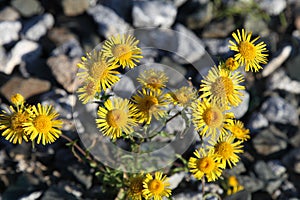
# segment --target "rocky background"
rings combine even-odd
[[[231,32],[238,28],[252,30],[254,35],[260,35],[268,45],[270,63],[259,73],[246,75],[246,89],[244,103],[235,110],[237,117],[241,119],[251,131],[251,140],[245,143],[245,152],[239,165],[226,173],[235,175],[246,190],[226,199],[300,199],[300,132],[299,128],[300,78],[300,2],[296,0],[167,0],[146,1],[116,0],[0,0],[0,105],[2,109],[8,105],[10,96],[16,92],[23,94],[29,103],[43,102],[55,105],[64,121],[63,133],[74,139],[78,139],[72,116],[72,110],[76,97],[73,93],[79,84],[74,77],[77,71],[76,65],[84,53],[90,51],[110,35],[147,26],[168,28],[182,32],[202,44],[215,61],[226,58],[231,54],[228,49],[228,42]],[[7,200],[20,199],[24,200],[83,199],[114,199],[114,197],[103,193],[101,182],[93,173],[93,169],[76,159],[62,138],[53,144],[46,146],[38,145],[33,152],[30,144],[14,145],[0,137],[0,199]],[[196,62],[203,54],[203,50],[192,42],[186,41],[153,31],[146,38],[153,37],[148,42],[152,45],[174,45],[175,53],[182,55],[190,62]],[[201,199],[201,182],[188,179],[188,174],[182,172],[172,176],[173,199]],[[191,65],[173,56],[159,52],[153,52],[146,59],[166,64],[175,68],[187,77],[191,77],[197,87],[202,77],[196,74]],[[216,184],[209,184],[206,189],[221,194],[225,192]]]

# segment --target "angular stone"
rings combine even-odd
[[[249,105],[250,97],[249,93],[246,91],[241,91],[241,93],[245,96],[241,97],[242,101],[239,105],[235,107],[231,107],[231,110],[230,108],[229,112],[233,112],[235,117],[235,118],[239,119],[245,115],[248,110]]]
[[[174,23],[176,16],[177,12],[177,8],[171,3],[169,2],[159,1],[155,0],[157,1],[134,1],[132,13],[133,23],[134,26],[139,28],[144,27],[157,27],[168,28]]]
[[[80,45],[80,44],[76,38],[73,38],[68,40],[56,48],[52,51],[52,56],[59,56],[63,54],[68,56],[72,58],[80,58],[83,54],[83,50]]]
[[[296,148],[294,149],[289,152],[284,156],[283,161],[284,165],[290,170],[298,174],[300,174],[300,148]]]
[[[95,22],[98,24],[98,32],[103,36],[107,38],[113,35],[118,34],[126,33],[132,29],[130,25],[121,18],[111,9],[101,5],[99,4],[94,7],[88,9],[87,13],[93,17]]]
[[[79,85],[80,84],[78,79],[76,78],[76,74],[78,70],[76,64],[80,62],[80,58],[70,59],[64,55],[60,55],[56,57],[52,57],[48,58],[47,63],[49,66],[53,74],[56,79],[68,92],[72,92],[76,91]]]
[[[20,16],[18,12],[14,9],[11,7],[8,6],[4,7],[2,10],[1,8],[0,15],[0,21],[17,21],[15,20],[19,19]]]
[[[0,71],[1,71],[7,74],[11,74],[15,67],[15,66],[20,64],[24,62],[31,62],[35,60],[41,53],[41,46],[37,43],[27,40],[21,40],[12,48],[11,52],[8,56],[6,66],[1,69],[0,67]]]
[[[258,153],[262,155],[267,156],[285,149],[287,148],[287,139],[285,134],[281,132],[277,129],[275,127],[271,126],[270,128],[262,131],[258,134],[252,139],[252,143],[255,149]]]
[[[286,65],[287,69],[287,71],[289,75],[292,79],[294,79],[298,81],[300,81],[300,70],[298,66],[300,65],[300,55],[297,55],[297,56],[289,60]]]
[[[54,18],[51,14],[47,13],[46,14],[34,17],[29,20],[25,22],[22,32],[25,36],[26,38],[34,41],[38,41],[41,37],[45,35],[49,29],[53,27],[54,23]]]
[[[64,13],[66,16],[76,16],[84,13],[89,7],[89,0],[62,0],[62,4]]]
[[[1,91],[2,95],[6,97],[6,99],[10,99],[10,97],[16,93],[20,93],[21,94],[26,98],[31,97],[35,95],[40,94],[49,90],[51,86],[50,82],[47,81],[34,78],[25,79],[20,77],[14,76],[5,84],[0,88],[0,93]]]
[[[249,128],[251,132],[256,132],[263,128],[267,127],[269,125],[269,121],[268,120],[262,113],[258,112],[253,112],[251,116],[249,121],[247,125],[247,128]]]
[[[287,4],[286,0],[278,0],[275,2],[272,0],[260,0],[258,4],[260,8],[264,10],[264,11],[270,15],[278,15],[286,8]]]
[[[39,1],[35,0],[13,0],[11,3],[12,6],[20,12],[22,16],[26,17],[30,17],[36,14],[38,14],[42,12],[43,10]]]
[[[19,31],[20,31],[22,26],[20,22],[16,21],[2,21],[4,22],[0,22],[0,46],[5,45],[3,44],[8,44],[19,39]]]
[[[280,97],[276,96],[273,96],[266,100],[263,104],[261,108],[261,113],[271,122],[275,123],[290,124],[296,126],[298,125],[299,121],[299,117],[297,112],[294,112],[298,109],[296,107],[288,102],[284,99]]]
[[[181,64],[189,64],[194,62],[200,59],[205,53],[205,48],[203,42],[191,31],[184,26],[180,24],[176,24],[174,28],[175,31],[177,31],[175,34],[176,39],[174,40],[178,41],[178,45],[176,50],[172,56],[172,58],[176,61]]]
[[[296,94],[300,94],[300,81],[292,80],[286,73],[283,69],[279,69],[281,70],[276,71],[267,79],[267,83],[266,86],[271,90],[277,90],[277,89],[286,91],[287,92]]]

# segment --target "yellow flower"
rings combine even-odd
[[[192,104],[192,121],[197,131],[200,131],[200,136],[209,136],[211,135],[213,140],[217,137],[217,133],[219,133],[221,137],[227,134],[227,126],[233,123],[234,114],[229,112],[225,113],[225,110],[217,105],[213,103],[209,103],[204,97],[203,101],[199,100],[199,99]]]
[[[124,69],[127,65],[130,68],[134,68],[139,61],[139,59],[143,57],[142,55],[141,57],[141,49],[136,46],[139,42],[134,36],[121,34],[123,35],[117,35],[116,37],[112,36],[110,39],[106,40],[103,46],[102,52],[103,52],[105,57],[107,57],[115,63],[118,63],[123,66]]]
[[[218,160],[216,155],[210,150],[206,152],[203,148],[200,149],[195,151],[194,154],[197,157],[190,157],[188,164],[189,169],[196,179],[200,180],[204,176],[207,178],[208,182],[214,181],[216,180],[221,176],[222,172],[221,168],[221,164]]]
[[[229,189],[227,191],[227,195],[231,195],[236,193],[244,189],[245,188],[241,185],[239,183],[236,177],[234,176],[229,176],[227,181],[228,183]]]
[[[77,91],[79,99],[80,100],[85,104],[90,101],[93,100],[96,94],[99,90],[99,85],[97,85],[92,79],[88,79],[82,84],[84,85],[77,90]]]
[[[239,64],[234,58],[231,57],[227,59],[224,64],[225,69],[227,69],[231,71],[235,71],[237,68],[238,70]]]
[[[141,73],[137,79],[137,80],[143,87],[148,88],[154,90],[158,90],[165,87],[168,80],[168,78],[164,72],[162,71],[150,69],[151,70],[146,70]]]
[[[23,139],[28,143],[29,135],[24,131],[23,124],[29,121],[31,116],[31,112],[23,107],[22,108],[18,107],[16,109],[11,106],[10,107],[10,112],[7,112],[3,111],[3,114],[0,115],[0,130],[5,130],[2,132],[2,136],[6,138],[5,139],[14,144],[18,143],[21,144]]]
[[[143,88],[140,92],[139,90],[138,93],[132,97],[132,100],[136,106],[139,114],[140,119],[139,122],[142,123],[146,122],[144,123],[150,124],[153,115],[157,120],[162,118],[166,116],[166,109],[169,103],[169,98],[164,94],[163,94],[161,90],[155,91]]]
[[[20,105],[24,104],[25,101],[23,96],[21,94],[17,93],[16,94],[11,96],[11,102],[15,105],[17,106]]]
[[[142,175],[136,175],[138,176],[131,177],[129,181],[129,188],[127,192],[128,193],[128,197],[132,200],[142,200],[142,192],[144,188],[143,187],[144,176]]]
[[[87,57],[82,57],[82,62],[78,64],[79,69],[80,68],[84,70],[76,75],[78,76],[83,80],[92,79],[95,83],[95,84],[100,86],[99,90],[105,90],[113,85],[120,80],[118,76],[115,76],[120,73],[116,70],[119,66],[115,64],[112,62],[108,62],[106,58],[103,55],[103,53],[95,50],[92,52],[87,54]]]
[[[244,128],[244,124],[240,121],[235,119],[233,124],[228,126],[228,130],[230,130],[230,131],[234,137],[238,139],[238,140],[247,141],[249,138],[250,140],[250,133],[249,129]]]
[[[33,141],[37,138],[37,144],[39,144],[42,139],[42,144],[45,145],[49,143],[53,143],[62,133],[60,129],[58,129],[62,127],[62,121],[56,119],[59,115],[53,108],[51,105],[47,105],[43,106],[40,103],[36,106],[32,106],[32,112],[33,116],[31,117],[29,122],[23,123],[24,130],[30,135],[30,140]]]
[[[168,178],[165,176],[160,172],[156,172],[154,177],[153,178],[151,174],[147,174],[145,179],[143,183],[143,188],[144,186],[143,193],[143,197],[144,195],[145,199],[149,199],[153,198],[155,200],[162,200],[162,197],[169,197],[171,194],[171,189],[169,189],[170,183],[168,182]]]
[[[115,139],[121,137],[122,133],[129,134],[133,132],[133,126],[136,126],[136,109],[134,105],[129,102],[129,100],[115,97],[117,98],[109,99],[104,103],[104,107],[99,107],[98,112],[97,111],[98,118],[96,119],[97,127],[102,131],[103,135],[108,136],[113,139]]]
[[[191,103],[197,98],[197,94],[196,90],[192,87],[186,86],[184,86],[180,88],[173,91],[169,93],[172,98],[175,105],[178,104],[184,107],[186,106],[190,106]]]
[[[219,67],[213,67],[208,73],[207,77],[206,77],[201,81],[200,90],[204,93],[199,97],[202,98],[207,97],[209,101],[214,101],[219,105],[223,107],[223,106],[227,106],[228,103],[233,106],[237,106],[242,101],[240,97],[244,95],[239,91],[245,89],[245,87],[238,84],[244,81],[243,75],[238,72],[232,73],[228,70],[222,69]]]
[[[230,40],[229,43],[232,44],[228,47],[232,50],[237,52],[237,54],[235,54],[235,60],[237,60],[241,66],[245,64],[245,71],[249,71],[249,68],[252,72],[254,70],[255,72],[260,71],[258,70],[263,68],[259,65],[262,64],[266,64],[267,62],[267,58],[268,54],[266,54],[267,50],[266,45],[263,41],[257,44],[254,43],[260,38],[258,37],[257,37],[251,41],[252,32],[248,33],[247,33],[243,28],[241,33],[237,29],[237,33],[233,33],[232,35],[235,40],[235,42],[234,42]]]
[[[234,142],[234,136],[230,135],[228,136],[218,140],[216,144],[214,146],[214,150],[215,154],[219,155],[221,157],[219,157],[224,168],[226,167],[226,164],[228,164],[231,169],[239,160],[239,156],[236,154],[241,153],[243,153],[242,147],[243,149],[242,141],[240,141]]]

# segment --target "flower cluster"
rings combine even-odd
[[[46,105],[44,106],[40,104],[34,105],[27,105],[22,95],[17,93],[11,97],[12,106],[11,104],[8,111],[3,110],[0,116],[0,130],[2,130],[2,136],[7,140],[15,144],[17,143],[21,144],[23,140],[26,142],[30,141],[35,142],[35,139],[37,144],[41,143],[45,145],[49,143],[53,143],[62,133],[60,129],[62,126],[62,121],[57,119],[59,115],[53,108],[51,105]]]
[[[153,177],[150,173],[146,174],[146,175],[142,174],[134,175],[130,177],[127,184],[128,188],[127,193],[128,198],[132,199],[133,200],[142,200],[142,197],[146,199],[162,200],[164,196],[165,197],[169,197],[171,194],[171,189],[168,187],[170,186],[169,179],[161,172],[156,172]]]
[[[230,49],[236,54],[217,66],[213,66],[201,82],[199,91],[195,90],[189,81],[186,86],[171,91],[167,86],[170,77],[162,70],[158,70],[154,67],[141,71],[136,79],[140,86],[138,90],[128,99],[105,94],[107,89],[113,89],[114,84],[120,80],[120,68],[134,68],[142,57],[142,50],[137,46],[139,41],[130,35],[120,35],[107,39],[101,50],[95,50],[82,59],[78,66],[82,71],[77,74],[83,82],[83,87],[79,88],[79,99],[86,103],[94,99],[99,100],[99,104],[96,122],[97,126],[103,135],[115,140],[122,137],[126,138],[136,131],[136,127],[149,127],[154,119],[166,123],[170,118],[170,108],[175,108],[179,110],[178,114],[190,114],[190,120],[201,139],[210,141],[208,145],[202,145],[187,162],[187,166],[195,178],[209,181],[215,181],[222,175],[222,171],[228,167],[231,168],[237,164],[240,158],[239,154],[243,153],[243,142],[250,138],[249,130],[245,128],[243,123],[236,119],[230,108],[237,106],[242,102],[244,86],[244,75],[238,69],[243,65],[246,72],[250,70],[256,72],[262,68],[261,64],[267,64],[266,44],[262,42],[254,44],[259,38],[251,39],[252,34],[243,29],[232,34],[235,41],[230,41]],[[164,196],[168,197],[171,193],[166,177],[156,171],[154,178],[150,173],[145,176],[141,174],[132,176],[129,180],[127,196],[132,199],[160,199]],[[232,193],[242,189],[242,186],[232,185]]]
[[[209,144],[198,149],[194,153],[194,157],[189,158],[188,167],[195,178],[200,179],[206,178],[208,182],[217,180],[222,174],[222,170],[227,167],[231,168],[236,165],[239,160],[239,154],[243,152],[243,142],[250,139],[249,130],[245,128],[242,122],[234,118],[234,114],[229,109],[234,106],[238,106],[242,101],[243,91],[246,87],[241,84],[244,82],[244,77],[241,72],[236,70],[241,66],[245,66],[245,72],[250,70],[256,72],[263,68],[261,64],[267,64],[266,44],[262,42],[255,44],[259,37],[251,40],[252,34],[242,30],[232,34],[236,42],[230,41],[229,47],[232,51],[236,52],[234,57],[229,57],[225,62],[221,62],[218,67],[212,67],[205,78],[202,80],[199,91],[201,92],[200,96],[192,105],[192,109],[193,123],[201,138],[209,140]],[[242,186],[236,184],[232,185],[233,181],[229,181],[233,188],[229,193],[231,194],[242,189]]]

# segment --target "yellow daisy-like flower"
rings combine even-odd
[[[228,130],[230,130],[230,131],[234,137],[238,139],[238,140],[247,141],[249,138],[250,140],[250,133],[249,129],[244,128],[244,124],[240,121],[235,119],[233,124],[228,126]]]
[[[188,164],[189,169],[196,179],[200,180],[204,176],[207,178],[208,182],[214,181],[218,179],[221,176],[222,172],[222,168],[221,170],[222,165],[217,158],[217,154],[216,156],[210,149],[207,153],[203,148],[200,149],[195,151],[194,154],[197,157],[190,157]]]
[[[27,109],[18,107],[14,108],[15,107],[10,106],[10,112],[7,112],[3,111],[3,114],[0,114],[0,130],[5,130],[2,132],[2,136],[6,138],[5,139],[14,144],[18,143],[21,144],[23,140],[23,139],[27,142],[28,142],[29,136],[25,131],[23,127],[23,124],[29,121],[31,116],[31,112]]]
[[[33,141],[37,138],[37,144],[39,144],[42,140],[42,144],[45,145],[49,143],[53,143],[62,133],[60,129],[58,129],[62,127],[62,121],[56,119],[59,115],[53,108],[51,105],[47,105],[43,106],[40,103],[36,106],[32,106],[32,112],[33,116],[31,117],[29,122],[23,123],[24,130],[30,135],[30,140]]]
[[[191,103],[196,100],[197,96],[197,91],[192,87],[186,86],[184,86],[180,88],[173,91],[169,93],[173,100],[173,102],[176,106],[178,104],[183,107],[190,106]]]
[[[112,62],[107,61],[107,58],[103,56],[103,53],[95,50],[90,53],[87,54],[87,57],[82,57],[82,62],[77,65],[79,68],[83,69],[83,71],[76,74],[82,79],[85,80],[90,78],[94,81],[96,85],[100,85],[100,90],[105,90],[113,85],[117,82],[118,82],[120,78],[116,75],[120,73],[116,70],[119,66],[115,64]]]
[[[233,73],[227,70],[223,69],[219,66],[218,68],[214,67],[209,71],[207,76],[201,81],[200,90],[204,93],[199,97],[202,98],[207,97],[209,101],[214,101],[219,105],[223,107],[223,106],[227,106],[228,103],[233,106],[237,106],[242,101],[241,98],[244,95],[239,91],[245,89],[245,87],[238,84],[244,81],[244,79],[243,75],[238,72]]]
[[[85,104],[94,99],[94,98],[96,94],[99,90],[99,85],[98,85],[91,79],[87,79],[83,84],[77,91],[79,100],[80,100]]]
[[[234,58],[231,57],[227,59],[224,64],[225,69],[227,69],[231,71],[235,71],[237,68],[238,70],[239,64]]]
[[[145,178],[144,175],[137,175],[139,176],[132,177],[130,178],[128,188],[129,186],[128,192],[127,190],[127,194],[129,198],[129,199],[134,200],[142,200],[142,192],[144,188],[143,187],[143,182]]]
[[[244,189],[245,188],[241,185],[240,184],[235,176],[229,176],[227,181],[228,183],[229,189],[228,187],[227,194],[227,195],[231,195],[236,193]]]
[[[104,103],[104,107],[99,107],[98,112],[97,111],[98,118],[96,119],[97,127],[102,131],[103,135],[108,136],[113,139],[115,139],[121,137],[122,133],[129,134],[133,132],[133,127],[137,125],[136,122],[136,114],[137,110],[136,110],[135,106],[126,99],[119,98],[115,97],[117,98],[109,99]]]
[[[24,104],[25,100],[24,98],[21,94],[17,93],[16,94],[11,96],[11,101],[14,105],[18,106]]]
[[[151,174],[147,174],[145,179],[143,183],[143,188],[144,186],[143,193],[143,197],[144,195],[145,199],[149,199],[153,198],[153,200],[162,200],[162,197],[169,197],[171,194],[171,189],[169,189],[170,184],[166,175],[164,177],[162,172],[155,172],[155,176],[154,178]]]
[[[205,98],[202,102],[199,98],[197,101],[192,104],[192,121],[195,127],[195,129],[199,132],[200,136],[212,136],[212,139],[215,139],[217,136],[217,130],[220,135],[219,136],[219,137],[223,137],[224,135],[228,134],[226,130],[228,126],[229,125],[233,123],[234,114],[229,112],[225,112],[225,109],[221,108],[217,105],[212,102],[212,103],[208,102]]]
[[[151,70],[146,70],[139,74],[139,76],[137,79],[137,80],[143,87],[148,88],[153,90],[157,90],[161,89],[165,87],[168,80],[168,78],[164,72],[162,71],[150,69]]]
[[[113,36],[109,39],[105,41],[103,46],[102,51],[104,54],[104,56],[110,58],[114,63],[118,63],[123,66],[124,69],[127,65],[130,68],[134,68],[139,61],[139,59],[143,57],[141,54],[141,49],[136,46],[140,42],[134,36],[121,34],[123,35],[118,35],[115,37]]]
[[[224,168],[226,167],[226,164],[228,164],[231,169],[233,165],[234,167],[239,160],[238,152],[239,153],[243,153],[243,144],[242,146],[243,141],[238,141],[234,142],[235,137],[231,135],[228,136],[218,140],[216,144],[214,146],[214,150],[215,154],[219,155],[221,157],[219,157]]]
[[[163,94],[161,90],[155,91],[143,88],[143,89],[136,94],[132,97],[132,100],[136,106],[139,114],[139,118],[140,118],[139,122],[142,123],[150,124],[153,115],[156,119],[160,119],[165,117],[166,115],[166,109],[169,103],[169,99],[167,95]]]
[[[233,33],[232,35],[235,40],[235,42],[230,40],[229,43],[232,44],[228,47],[232,50],[237,52],[237,54],[235,54],[235,60],[237,60],[241,66],[245,64],[245,71],[249,71],[249,68],[253,73],[253,71],[257,72],[258,70],[262,68],[260,64],[266,64],[267,62],[267,58],[268,54],[265,53],[269,50],[266,49],[266,45],[263,41],[257,44],[254,43],[260,38],[258,37],[257,37],[251,41],[252,32],[248,33],[243,29],[242,29],[241,33],[237,29],[237,33]]]

